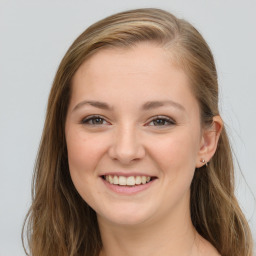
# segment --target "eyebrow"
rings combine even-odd
[[[180,110],[185,111],[185,107],[180,104],[174,101],[170,100],[166,100],[164,101],[149,101],[143,104],[142,109],[144,110],[148,110],[153,109],[167,105],[170,105],[174,107],[179,109]]]
[[[113,108],[111,107],[107,104],[108,103],[97,101],[90,101],[84,100],[86,101],[83,101],[77,104],[72,111],[74,111],[80,108],[85,105],[90,105],[97,108],[105,110],[110,110]]]
[[[165,100],[163,101],[151,101],[145,102],[142,106],[142,110],[144,110],[144,111],[153,109],[161,107],[166,105],[170,105],[180,110],[185,111],[185,110],[184,106],[174,101],[170,100]],[[114,109],[106,103],[105,102],[97,101],[89,100],[91,101],[86,100],[77,104],[72,111],[72,112],[80,108],[85,105],[89,105],[100,109],[106,110],[110,110]]]

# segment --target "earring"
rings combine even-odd
[[[209,164],[204,160],[206,159],[203,159],[199,160],[207,166]]]

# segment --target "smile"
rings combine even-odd
[[[149,182],[155,178],[148,176],[132,176],[124,177],[126,176],[108,175],[104,175],[103,177],[104,181],[105,179],[108,183],[121,186],[133,186],[145,184]]]

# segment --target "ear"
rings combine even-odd
[[[215,116],[214,115],[212,124],[208,127],[204,128],[202,132],[202,136],[200,144],[200,148],[198,152],[196,167],[199,168],[208,163],[214,154],[216,150],[218,143],[219,138],[223,127],[223,122],[220,116]]]

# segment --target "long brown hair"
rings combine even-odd
[[[192,88],[200,106],[202,126],[211,123],[214,116],[219,115],[218,104],[218,86],[216,68],[212,54],[206,42],[197,30],[190,24],[183,19],[179,19],[166,11],[148,8],[123,12],[106,18],[92,25],[77,38],[68,50],[60,64],[51,89],[44,128],[35,167],[32,192],[32,204],[25,221],[23,232],[27,229],[27,234],[29,250],[33,256],[97,256],[102,246],[96,214],[79,195],[72,182],[69,172],[65,134],[65,121],[71,93],[72,78],[79,67],[86,59],[101,48],[112,47],[131,47],[143,41],[150,41],[166,48],[170,51],[176,63],[185,70],[190,78]],[[222,256],[252,256],[252,239],[249,227],[234,194],[234,170],[231,150],[228,138],[224,127],[221,134],[216,152],[208,165],[196,170],[191,186],[191,218],[196,230],[214,246]]]

